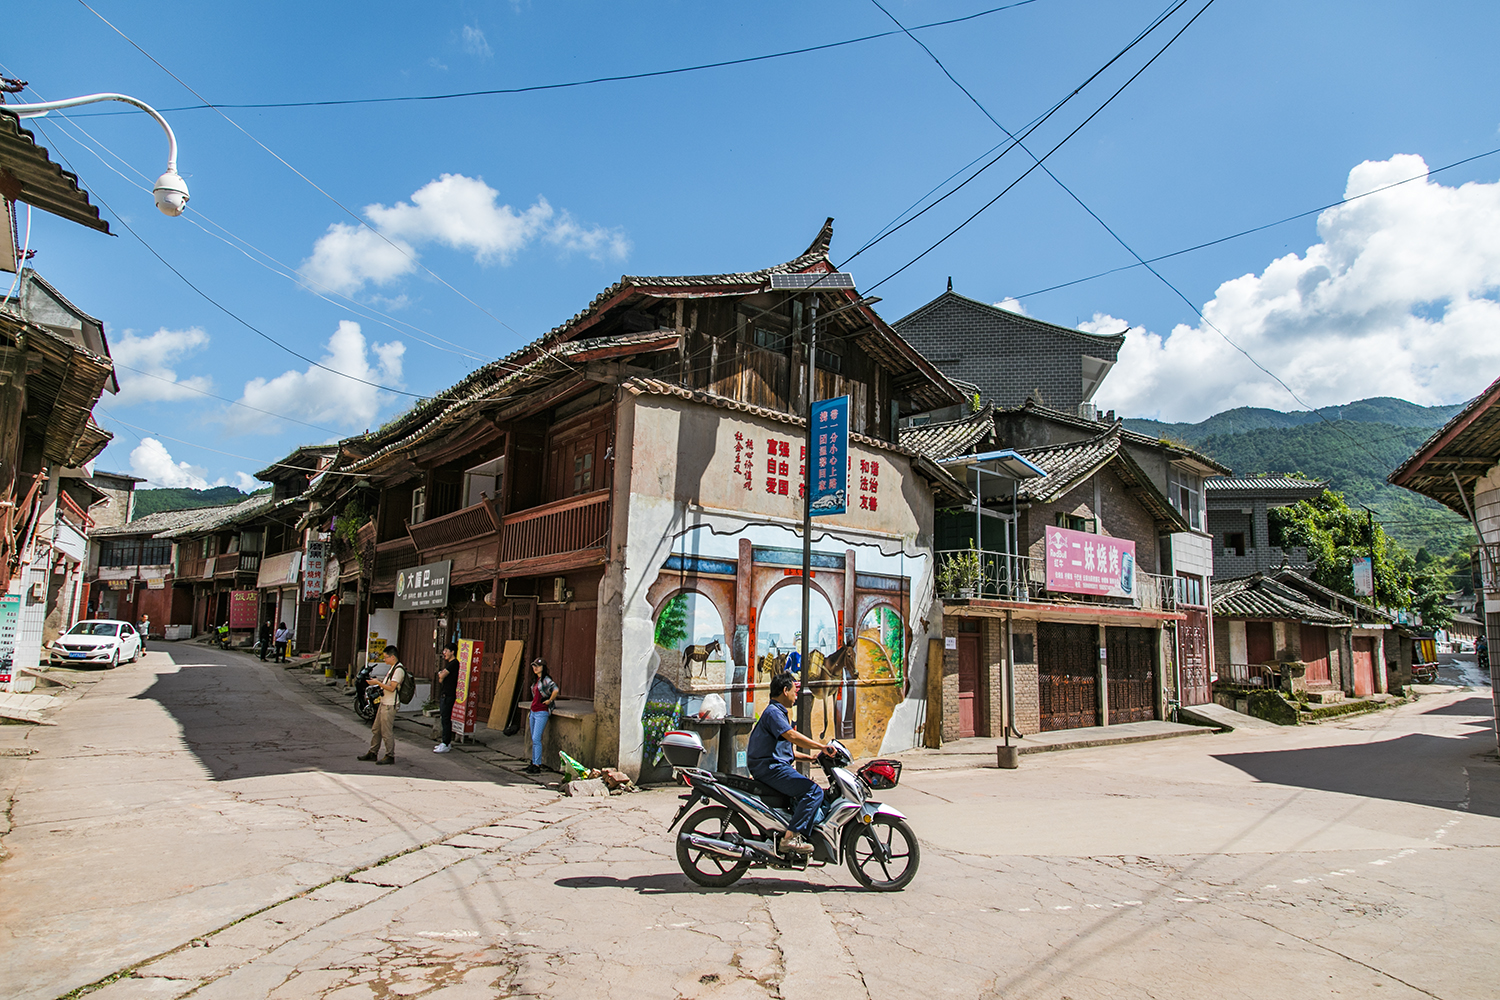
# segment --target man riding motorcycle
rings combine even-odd
[[[770,687],[771,700],[748,738],[747,761],[752,777],[795,800],[791,828],[782,837],[778,846],[782,853],[793,852],[810,855],[814,847],[803,838],[812,831],[824,798],[822,786],[795,770],[794,760],[816,761],[816,754],[832,748],[797,731],[791,724],[787,710],[796,703],[800,687],[798,680],[789,674],[781,674],[772,679]],[[814,753],[797,753],[794,747],[801,747]]]

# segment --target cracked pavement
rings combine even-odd
[[[679,803],[673,788],[602,799],[568,799],[523,778],[498,751],[437,756],[406,728],[395,768],[356,763],[367,729],[303,678],[240,655],[176,646],[100,676],[47,727],[0,727],[0,787],[14,795],[0,863],[0,981],[14,998],[383,998],[601,997],[742,998],[1091,998],[1262,997],[1491,998],[1497,911],[1491,889],[1500,874],[1500,771],[1486,719],[1488,691],[1457,690],[1346,723],[1026,756],[1016,772],[986,768],[910,771],[886,799],[908,814],[924,851],[918,879],[901,894],[863,893],[843,868],[814,868],[801,875],[756,870],[728,890],[701,890],[679,874],[666,826]]]

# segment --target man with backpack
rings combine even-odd
[[[359,761],[374,761],[379,765],[395,764],[394,723],[397,706],[398,694],[403,696],[402,701],[409,701],[411,696],[406,689],[414,687],[414,683],[407,683],[407,673],[398,660],[396,649],[388,645],[383,655],[387,670],[383,679],[369,677],[367,684],[379,686],[382,691],[372,729],[371,743],[368,752],[358,757]],[[378,756],[383,742],[386,749],[386,756]]]

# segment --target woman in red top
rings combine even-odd
[[[532,661],[531,667],[534,677],[531,687],[532,699],[530,707],[529,726],[532,744],[532,760],[525,770],[530,774],[542,772],[542,739],[552,706],[559,694],[559,687],[551,677],[545,659],[539,657]]]

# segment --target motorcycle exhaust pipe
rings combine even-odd
[[[691,847],[731,859],[740,859],[748,856],[747,848],[725,841],[689,833],[685,833],[680,835]]]

